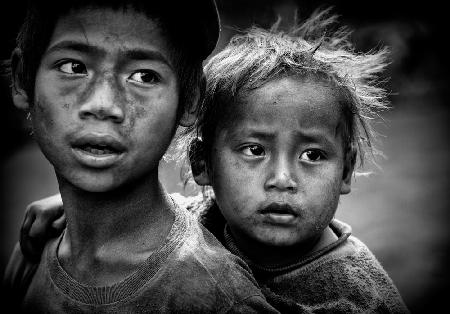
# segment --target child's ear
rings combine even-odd
[[[199,185],[202,186],[212,185],[210,180],[208,171],[206,165],[204,161],[201,161],[199,165],[198,166],[201,170],[195,173],[193,172],[194,181]]]
[[[207,164],[205,159],[204,148],[204,144],[200,139],[196,138],[196,139],[192,141],[189,147],[189,159],[194,180],[197,184],[201,186],[210,185],[210,181]]]
[[[28,96],[24,89],[22,80],[21,80],[23,69],[23,62],[21,50],[17,48],[12,52],[11,61],[11,66],[12,88],[12,99],[16,107],[23,110],[27,110],[30,106]]]
[[[355,148],[354,145],[350,145],[350,148],[348,148],[345,156],[342,182],[340,194],[349,194],[351,191],[351,182],[355,165],[357,153]]]
[[[203,99],[206,87],[206,78],[204,74],[203,74],[201,79],[200,82],[199,86],[196,88],[194,96],[193,95],[192,100],[188,106],[186,106],[185,110],[182,115],[180,119],[179,124],[184,127],[188,127],[193,125],[195,123],[197,112],[197,110],[201,103]]]

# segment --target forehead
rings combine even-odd
[[[238,126],[238,124],[252,125],[256,125],[261,127],[280,126],[284,128],[294,128],[299,130],[309,128],[322,128],[334,131],[340,121],[341,115],[341,103],[342,99],[337,89],[333,84],[322,79],[290,77],[280,78],[267,83],[258,88],[247,93],[244,97],[240,97],[239,101],[231,105],[228,113],[229,121],[234,121],[234,126]]]
[[[148,17],[143,13],[137,11],[131,8],[123,8],[115,9],[104,7],[86,7],[79,9],[73,10],[58,19],[49,43],[49,47],[64,41],[71,42],[71,41],[83,43],[92,46],[102,46],[108,51],[132,49],[145,47],[150,48],[154,47],[167,53],[169,52],[169,44],[156,20]]]

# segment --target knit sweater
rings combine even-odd
[[[256,279],[261,286],[268,301],[282,313],[403,313],[409,312],[393,282],[376,258],[363,242],[351,235],[351,226],[335,219],[330,223],[330,227],[338,239],[333,243],[314,253],[305,255],[295,263],[281,267],[269,268],[261,266],[255,263],[241,252],[213,198],[195,197],[185,201],[185,205],[232,253],[243,258],[250,267]]]
[[[57,250],[63,235],[51,240],[46,244],[41,260],[38,264],[33,264],[26,260],[17,245],[9,264],[4,282],[9,293],[20,292],[20,309],[25,313],[237,313],[273,313],[277,312],[266,301],[246,264],[242,260],[225,249],[190,213],[180,208],[174,208],[175,220],[170,232],[163,245],[155,251],[137,268],[135,272],[123,280],[109,286],[88,286],[77,281],[64,270],[58,261]]]

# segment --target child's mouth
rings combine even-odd
[[[106,168],[111,166],[121,159],[126,147],[113,137],[108,135],[103,135],[89,134],[79,138],[72,142],[71,146],[76,159],[85,166],[96,168]]]
[[[82,150],[94,155],[101,155],[114,154],[118,154],[119,152],[113,148],[105,145],[92,145],[86,144],[88,145],[84,145],[74,148]]]
[[[258,211],[265,217],[267,222],[277,224],[288,224],[293,222],[297,219],[298,215],[296,211],[291,205],[287,204],[272,203]]]
[[[293,222],[296,218],[297,217],[291,214],[270,213],[267,213],[266,216],[266,218],[269,222],[277,224],[288,224]]]

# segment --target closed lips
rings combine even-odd
[[[265,207],[260,210],[259,212],[263,214],[272,214],[289,215],[298,216],[298,214],[296,210],[291,206],[287,204],[272,203]]]

